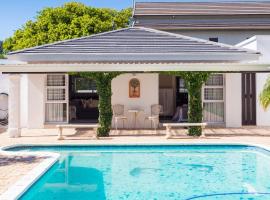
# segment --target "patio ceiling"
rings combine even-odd
[[[68,40],[26,49],[9,53],[7,58],[14,60],[24,61],[28,63],[73,63],[132,63],[136,62],[145,63],[187,63],[202,62],[209,63],[240,62],[257,60],[261,53],[237,47],[209,41],[152,29],[140,27],[131,27],[129,28],[121,29],[80,38]]]

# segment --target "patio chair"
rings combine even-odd
[[[8,110],[6,110],[0,109],[1,116],[0,121],[0,126],[7,126],[8,124]]]
[[[117,132],[118,128],[118,122],[122,120],[122,124],[123,122],[122,127],[124,128],[124,124],[125,124],[124,122],[127,121],[127,117],[125,116],[124,115],[124,105],[118,104],[114,105],[113,106],[113,112],[114,122],[116,130]]]
[[[148,120],[151,122],[151,129],[152,127],[152,123],[154,126],[156,132],[157,127],[158,129],[159,123],[159,116],[162,110],[162,106],[158,104],[154,104],[152,105],[151,106],[151,116],[147,116],[145,117],[145,121],[144,121],[145,123],[147,119]]]

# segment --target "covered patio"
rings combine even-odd
[[[36,47],[9,53],[8,59],[20,61],[20,64],[0,65],[0,71],[9,74],[9,125],[8,130],[10,137],[17,137],[21,135],[21,128],[36,129],[44,128],[63,123],[71,123],[72,119],[83,115],[79,114],[74,115],[74,109],[78,110],[75,101],[71,102],[71,93],[72,89],[71,76],[91,77],[95,74],[94,80],[99,84],[107,86],[108,91],[112,91],[112,96],[104,100],[105,116],[111,115],[111,105],[121,104],[126,107],[125,112],[137,111],[143,111],[145,115],[151,116],[151,105],[159,104],[159,74],[179,75],[183,72],[204,72],[225,73],[232,72],[227,78],[233,82],[234,72],[264,72],[269,71],[269,65],[255,63],[261,53],[236,47],[156,30],[139,27],[132,27],[113,31]],[[92,93],[91,102],[94,106],[89,108],[96,108],[98,103],[94,101],[103,97],[101,90],[90,84],[94,87],[87,93]],[[137,119],[142,127],[136,126],[136,112],[127,126],[134,129],[143,128],[150,128],[151,124],[142,126],[144,117]],[[129,84],[132,79],[140,80],[140,93],[130,94]],[[101,126],[111,126],[106,122],[99,118]],[[85,94],[83,86],[75,91]],[[186,84],[193,84],[192,79],[188,79]],[[89,109],[89,113],[95,113],[94,109]]]

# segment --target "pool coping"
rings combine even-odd
[[[270,151],[270,146],[265,145],[261,144],[244,142],[216,143],[208,142],[200,143],[187,142],[189,143],[129,143],[121,144],[123,143],[105,144],[17,144],[0,147],[0,153],[4,155],[29,155],[34,156],[49,157],[42,161],[39,165],[35,167],[19,180],[0,196],[0,200],[10,200],[19,199],[33,184],[37,182],[39,178],[43,176],[60,158],[60,154],[52,152],[17,152],[7,151],[8,149],[16,147],[38,146],[42,147],[59,146],[78,146],[76,147],[85,146],[179,146],[183,145],[187,146],[206,145],[204,146],[211,145],[242,145],[260,148],[265,150]]]

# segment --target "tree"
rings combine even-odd
[[[3,43],[4,42],[0,41],[0,59],[4,59],[4,56],[3,53],[4,55],[3,50],[3,46],[2,48]]]
[[[39,12],[34,21],[30,20],[19,29],[15,31],[14,35],[11,37],[6,39],[3,46],[5,51],[12,51],[31,47],[51,43],[57,41],[75,38],[89,35],[121,28],[127,27],[131,16],[131,8],[125,9],[118,11],[113,9],[103,8],[96,8],[87,6],[81,3],[73,2],[69,2],[60,7],[50,8],[45,8]]]
[[[113,9],[103,8],[97,8],[89,7],[81,3],[71,2],[72,3],[67,3],[60,7],[52,8],[46,8],[39,12],[35,21],[30,20],[20,29],[17,30],[12,37],[8,38],[4,41],[4,47],[5,51],[12,51],[50,43],[57,41],[81,37],[121,28],[127,27],[133,10],[130,8],[119,11]],[[99,123],[101,126],[98,130],[99,136],[108,136],[110,129],[112,117],[111,98],[112,93],[111,90],[111,81],[119,73],[97,73],[82,72],[78,74],[82,77],[90,78],[95,80],[97,85],[97,91],[99,95]]]
[[[262,106],[265,110],[270,107],[270,75],[267,80],[261,93],[260,94],[260,102]]]

